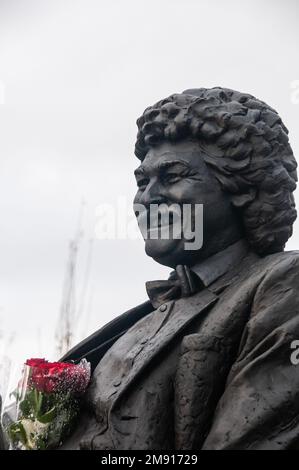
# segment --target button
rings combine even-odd
[[[167,306],[168,305],[164,304],[160,306],[160,310],[161,312],[165,312],[167,310]]]

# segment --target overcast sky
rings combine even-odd
[[[84,232],[78,264],[77,295],[79,300],[89,243],[95,222],[95,208],[102,203],[116,203],[118,195],[133,199],[136,187],[132,173],[138,163],[133,153],[136,130],[135,120],[147,106],[168,95],[188,88],[222,86],[251,93],[267,102],[279,111],[290,132],[290,141],[297,157],[299,148],[298,120],[299,104],[292,97],[292,88],[299,79],[298,45],[299,33],[298,23],[299,3],[295,0],[278,1],[272,0],[150,0],[0,0],[0,144],[1,154],[0,177],[0,209],[1,219],[0,242],[0,328],[7,336],[14,332],[15,340],[9,353],[18,361],[34,355],[52,357],[55,331],[60,304],[69,241],[75,232],[81,201],[85,199]],[[76,332],[77,339],[90,333],[115,316],[146,299],[144,284],[146,280],[167,277],[169,271],[144,256],[142,240],[96,241],[93,247],[90,281],[82,316]],[[299,224],[287,248],[299,248]]]

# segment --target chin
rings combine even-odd
[[[173,268],[174,268],[179,264],[183,264],[182,260],[186,257],[186,253],[184,249],[182,240],[163,240],[159,239],[157,240],[151,239],[145,240],[145,250],[146,254],[160,264]]]

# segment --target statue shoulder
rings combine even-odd
[[[262,260],[267,274],[271,274],[280,273],[286,272],[290,270],[293,271],[299,270],[299,250],[295,250],[293,251],[286,251],[280,252],[265,256]]]
[[[116,317],[102,327],[94,333],[82,341],[74,347],[64,356],[59,360],[64,361],[68,361],[73,360],[77,361],[84,358],[92,362],[92,369],[99,359],[111,345],[115,341],[128,329],[136,323],[140,319],[149,314],[154,309],[149,301],[147,301],[127,311]]]

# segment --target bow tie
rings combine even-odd
[[[178,265],[170,275],[169,280],[159,280],[146,282],[146,289],[150,300],[154,308],[158,308],[162,304],[168,301],[182,297],[188,297],[203,288],[203,284],[197,275],[192,272],[188,266],[184,265]]]

